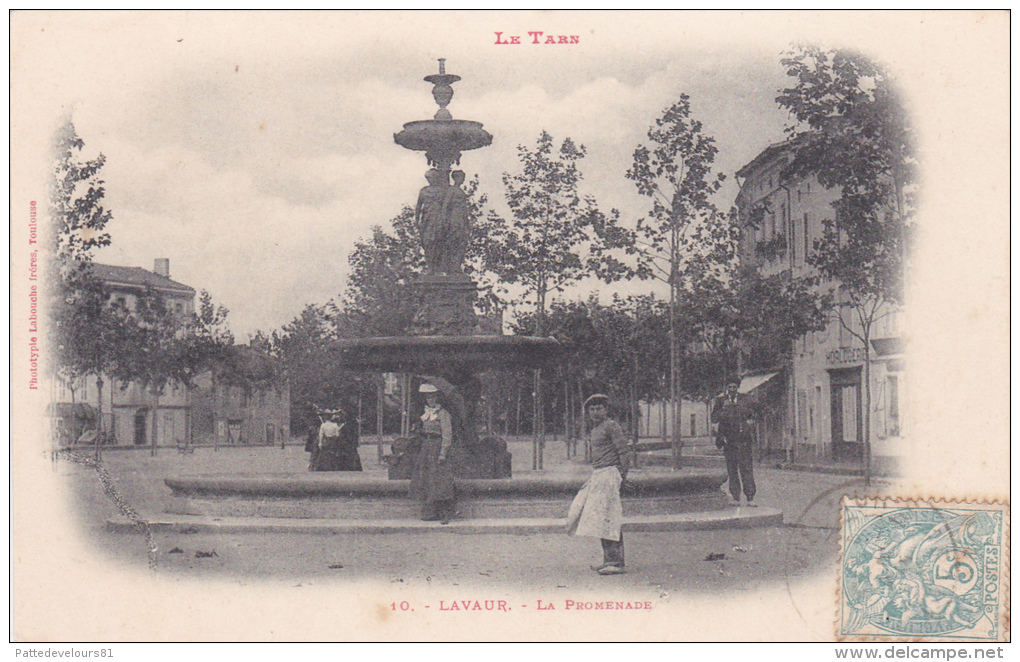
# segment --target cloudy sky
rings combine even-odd
[[[467,153],[460,164],[494,200],[502,197],[501,172],[516,168],[515,146],[534,143],[543,128],[558,139],[568,136],[589,148],[583,167],[586,189],[606,207],[619,207],[631,223],[645,206],[625,176],[633,151],[654,119],[683,92],[691,96],[695,113],[720,143],[719,170],[731,174],[767,144],[781,138],[785,119],[773,100],[785,77],[778,61],[782,46],[750,49],[651,39],[645,21],[617,26],[603,17],[484,14],[445,22],[432,15],[169,15],[164,21],[137,15],[92,16],[48,27],[56,45],[73,36],[78,52],[57,72],[67,92],[65,102],[89,153],[103,151],[113,245],[97,253],[96,261],[151,268],[154,257],[170,257],[172,278],[210,293],[230,309],[231,326],[241,340],[256,329],[271,330],[291,320],[306,303],[322,303],[343,291],[348,250],[376,224],[385,224],[418,196],[426,166],[423,155],[399,148],[392,137],[408,121],[431,118],[437,109],[423,77],[437,71],[436,57],[447,57],[448,71],[462,76],[449,109],[455,117],[482,122],[494,138],[492,147]],[[528,30],[580,36],[577,45],[534,45]],[[495,31],[522,36],[522,45],[496,46]]]
[[[354,242],[416,200],[426,166],[423,154],[400,149],[392,140],[405,122],[433,117],[436,107],[423,77],[437,71],[436,57],[446,57],[448,72],[462,76],[449,108],[455,117],[480,121],[494,137],[492,146],[465,154],[460,166],[494,199],[502,197],[501,172],[516,169],[515,146],[533,143],[543,129],[558,139],[568,136],[589,148],[582,166],[586,191],[633,223],[647,206],[624,176],[634,150],[655,118],[684,92],[691,97],[694,114],[718,143],[717,169],[731,177],[718,202],[728,207],[736,191],[732,173],[781,136],[789,119],[773,100],[787,80],[778,58],[797,39],[833,43],[841,15],[712,13],[471,13],[126,13],[15,17],[14,68],[31,63],[30,87],[40,98],[37,127],[70,113],[90,155],[103,151],[113,245],[95,255],[98,262],[152,268],[153,258],[169,257],[173,279],[206,291],[230,309],[230,324],[240,341],[256,330],[274,330],[295,317],[306,303],[322,303],[344,291],[348,252]],[[579,36],[577,45],[534,45],[528,31]],[[880,19],[855,16],[859,38],[866,42]],[[520,45],[496,45],[495,32],[522,36]]]

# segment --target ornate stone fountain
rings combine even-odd
[[[405,372],[435,383],[446,395],[446,407],[455,418],[454,441],[448,457],[457,477],[459,519],[448,527],[417,521],[420,506],[407,498],[407,483],[391,471],[389,480],[358,472],[197,475],[165,478],[172,492],[165,519],[149,518],[150,525],[191,530],[229,531],[382,532],[417,527],[480,533],[512,530],[516,532],[560,531],[568,503],[589,474],[581,467],[561,474],[511,478],[506,444],[493,437],[479,438],[480,373],[489,370],[542,368],[560,359],[560,346],[554,339],[503,335],[480,330],[475,313],[477,285],[462,271],[470,228],[461,176],[451,170],[464,152],[489,145],[493,137],[477,122],[453,119],[447,108],[458,76],[446,74],[442,59],[439,74],[427,76],[440,109],[433,119],[407,123],[394,137],[397,145],[426,154],[428,185],[419,192],[416,216],[428,269],[414,285],[418,311],[405,336],[350,339],[338,343],[337,351],[346,368],[376,372]],[[625,529],[648,531],[776,524],[782,521],[782,512],[765,507],[749,514],[726,508],[727,500],[718,487],[727,479],[723,471],[686,468],[683,472],[632,472],[623,494]],[[491,519],[516,522],[493,529],[477,522]],[[115,529],[129,531],[131,523],[111,522]]]
[[[506,444],[492,437],[478,438],[482,372],[492,369],[525,369],[542,367],[557,359],[560,347],[554,339],[483,334],[475,312],[477,285],[463,271],[471,233],[467,194],[463,191],[464,172],[450,169],[459,163],[463,152],[488,146],[493,139],[480,122],[455,119],[447,108],[453,96],[452,84],[460,80],[459,76],[445,73],[445,59],[439,59],[439,73],[426,77],[439,108],[433,119],[409,122],[393,137],[397,144],[407,149],[424,152],[429,169],[425,175],[428,185],[420,189],[414,214],[428,269],[413,285],[417,312],[405,336],[348,340],[339,344],[343,364],[349,368],[386,372],[408,372],[435,383],[443,392],[456,427],[450,458],[457,476],[467,478],[505,478],[510,476]]]

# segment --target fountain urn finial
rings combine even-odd
[[[449,104],[454,93],[452,84],[462,79],[459,76],[445,73],[445,58],[439,58],[439,73],[425,77],[424,80],[434,85],[432,93],[435,100],[440,109],[436,114],[434,119],[439,120],[452,120],[452,115],[446,108]]]

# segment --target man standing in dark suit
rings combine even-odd
[[[748,506],[754,507],[753,499],[756,492],[756,487],[753,474],[753,427],[754,423],[751,410],[738,394],[740,380],[732,377],[727,384],[726,391],[713,401],[711,420],[718,425],[716,439],[716,446],[724,450],[728,475],[728,487],[733,500],[733,505],[739,506],[741,490],[746,497]]]

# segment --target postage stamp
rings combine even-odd
[[[915,641],[1001,641],[1009,639],[1009,505],[1003,503],[843,498],[841,503],[840,556],[837,626],[836,637],[845,641],[911,640]]]

